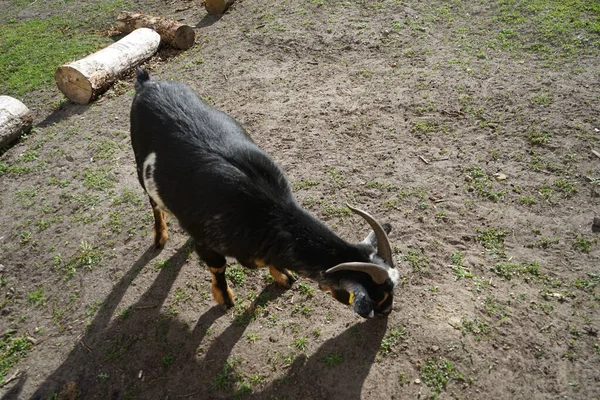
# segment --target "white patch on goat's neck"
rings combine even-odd
[[[377,256],[377,253],[376,252],[372,252],[369,256],[369,259],[371,263],[375,263],[375,256]]]
[[[391,268],[388,270],[388,274],[394,285],[395,287],[398,282],[400,277],[400,276],[399,272],[397,268]]]
[[[143,164],[143,169],[142,173],[144,184],[145,189],[147,193],[158,206],[163,210],[168,211],[168,210],[159,195],[158,188],[157,184],[154,178],[154,173],[155,173],[157,157],[155,152],[151,152],[146,158]]]

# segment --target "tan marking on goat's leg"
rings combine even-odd
[[[287,289],[291,288],[293,281],[291,281],[285,273],[281,272],[276,268],[272,266],[269,266],[269,270],[271,275],[279,285]]]
[[[154,227],[154,243],[156,248],[163,248],[166,243],[168,239],[168,230],[166,222],[166,218],[165,214],[156,204],[152,204],[154,218],[155,222]]]
[[[211,286],[213,297],[217,303],[226,307],[227,308],[233,307],[234,303],[234,297],[233,292],[228,286],[225,278],[225,274],[226,266],[220,268],[216,268],[210,267],[212,277],[212,281]]]

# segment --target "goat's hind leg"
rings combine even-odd
[[[212,275],[212,283],[211,285],[213,297],[217,303],[229,308],[234,305],[234,299],[232,290],[228,286],[225,276],[226,266],[226,258],[222,255],[212,250],[203,247],[196,244],[195,248],[198,255],[209,267]]]
[[[154,244],[157,249],[163,248],[166,243],[168,239],[168,230],[166,222],[166,218],[165,213],[157,204],[151,197],[149,197],[153,212],[154,218]]]

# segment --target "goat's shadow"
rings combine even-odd
[[[213,324],[226,314],[220,306],[212,306],[201,315],[193,328],[161,309],[187,257],[185,244],[169,259],[168,266],[163,268],[150,287],[131,308],[131,314],[126,317],[114,315],[127,290],[140,271],[157,253],[149,248],[115,286],[83,336],[62,364],[34,392],[32,399],[45,399],[57,394],[69,396],[69,391],[76,394],[74,398],[138,398],[151,399],[184,397],[189,398],[230,398],[234,392],[221,392],[214,387],[214,379],[224,369],[234,347],[240,340],[251,320],[254,307],[260,306],[282,294],[283,290],[275,285],[267,286],[242,316],[228,326],[204,349],[203,341]],[[255,388],[255,393],[244,396],[251,399],[290,398],[332,399],[337,398],[360,398],[364,382],[369,373],[387,326],[387,319],[375,319],[356,324],[323,344],[310,358],[297,357],[281,376],[281,370],[275,372],[280,378],[264,386]],[[4,398],[18,398],[27,378],[23,376],[13,387]]]

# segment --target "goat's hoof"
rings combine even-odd
[[[234,298],[232,290],[228,287],[226,292],[224,292],[217,287],[213,286],[212,293],[213,291],[213,297],[216,302],[221,305],[226,309],[231,309],[234,305]]]
[[[165,234],[155,236],[154,244],[156,249],[163,249],[168,239],[168,234],[165,233]]]

